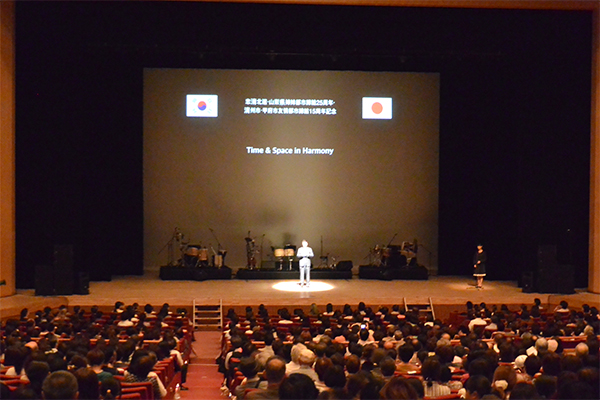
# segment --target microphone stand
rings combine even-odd
[[[221,244],[215,233],[213,229],[209,227],[209,229],[212,235],[215,239],[217,243],[217,252],[218,256],[220,256],[221,267],[225,266],[225,262],[226,250],[222,248]],[[213,267],[214,265],[214,260],[213,262]],[[213,252],[214,254],[214,249]]]
[[[261,238],[260,249],[260,261],[259,268],[262,268],[263,256],[263,246],[264,238],[266,234],[263,233]]]
[[[329,257],[329,253],[325,256],[323,256],[323,237],[321,234],[320,240],[320,244],[321,248],[320,253],[320,262],[319,269],[320,267],[324,267],[328,268],[329,266],[328,261]]]
[[[386,247],[389,247],[395,238],[398,234],[399,233],[395,233],[388,243]]]
[[[217,250],[220,251],[221,249],[221,245],[217,237],[212,228],[209,227],[209,229],[211,233],[215,239],[217,243],[218,247]]]
[[[432,252],[425,246],[421,243],[419,243],[419,247],[422,248],[423,248],[427,251],[428,255],[428,270],[431,270],[431,266]],[[418,258],[418,253],[417,256]]]
[[[176,226],[173,233],[169,241],[159,250],[158,254],[160,254],[166,247],[168,250],[168,266],[173,266],[174,264],[174,243],[175,239],[178,239],[180,234],[179,230]]]

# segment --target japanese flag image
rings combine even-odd
[[[362,97],[362,119],[392,119],[392,97]]]
[[[190,94],[186,96],[186,117],[218,117],[218,95]]]

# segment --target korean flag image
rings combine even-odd
[[[218,117],[218,95],[190,94],[186,96],[186,117]]]
[[[392,97],[362,97],[362,119],[392,119]]]

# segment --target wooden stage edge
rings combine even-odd
[[[18,314],[23,307],[34,311],[46,306],[56,307],[60,305],[90,307],[95,305],[106,311],[110,310],[117,300],[130,304],[136,302],[143,306],[148,302],[156,307],[168,302],[172,308],[185,307],[191,310],[194,301],[198,304],[217,304],[221,301],[225,309],[232,307],[239,313],[247,306],[257,306],[262,303],[273,313],[280,307],[296,308],[301,307],[307,311],[313,302],[323,310],[327,303],[331,303],[337,308],[349,303],[354,309],[361,301],[374,308],[384,305],[404,304],[404,299],[410,304],[425,304],[431,299],[438,318],[445,318],[453,311],[462,311],[467,301],[490,304],[505,304],[516,307],[522,304],[532,305],[535,298],[540,298],[543,304],[554,306],[564,299],[572,306],[577,308],[586,303],[600,308],[600,296],[577,288],[575,294],[523,293],[515,281],[485,281],[483,290],[475,290],[473,278],[465,276],[432,276],[426,281],[401,280],[387,281],[359,279],[356,275],[346,280],[312,281],[310,289],[303,290],[292,281],[258,280],[169,281],[159,280],[158,271],[146,271],[144,276],[114,276],[112,281],[90,282],[90,295],[48,296],[34,296],[34,290],[19,290],[16,295],[0,298],[0,317],[4,319]],[[280,290],[280,286],[292,291]]]

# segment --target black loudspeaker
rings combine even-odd
[[[81,295],[87,295],[89,294],[89,290],[90,278],[88,273],[86,272],[79,272],[76,277],[75,284],[73,290],[74,294]]]
[[[54,245],[54,287],[56,295],[72,295],[74,287],[74,275],[73,266],[74,262],[73,245]]]
[[[557,247],[554,245],[540,245],[538,248],[538,265],[536,287],[538,292],[543,293],[553,293],[570,294],[574,293],[574,286],[573,267],[569,265],[559,265],[557,259]]]
[[[522,292],[527,293],[532,293],[534,290],[534,275],[532,271],[525,271],[524,273],[523,271],[521,278]]]
[[[54,278],[53,267],[49,265],[35,265],[35,296],[50,296],[55,295],[54,284]]]
[[[559,287],[558,293],[565,294],[575,294],[574,286],[575,288],[574,280],[575,282],[574,275],[574,266],[570,265],[560,265],[560,274],[558,279],[561,283]]]
[[[538,273],[537,286],[537,291],[541,293],[550,293],[571,294],[575,293],[574,288],[574,284],[573,267],[569,265],[556,265],[552,267],[540,269]]]
[[[336,266],[336,270],[339,271],[351,271],[353,267],[353,264],[351,260],[346,260],[344,261],[339,261]]]

